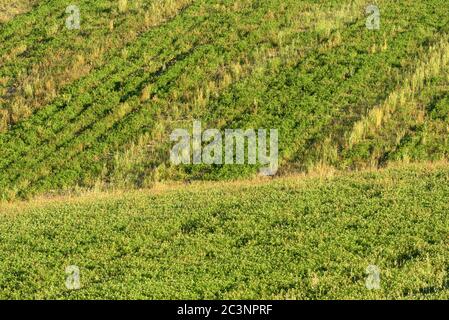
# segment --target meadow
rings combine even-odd
[[[326,1],[302,0],[0,0],[0,298],[221,298],[325,299],[338,298],[448,299],[448,253],[447,192],[449,145],[449,23],[447,0],[376,0]],[[170,160],[170,133],[179,128],[191,129],[193,120],[201,121],[206,129],[276,129],[279,133],[279,169],[275,177],[260,180],[257,165],[174,165]],[[64,268],[69,265],[80,266],[83,288],[75,291],[66,290]],[[381,268],[381,290],[365,289],[366,269],[371,264]],[[379,9],[379,28],[369,28],[369,4]],[[79,28],[68,27],[77,17],[73,5],[79,13]]]

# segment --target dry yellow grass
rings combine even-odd
[[[368,133],[374,133],[381,128],[383,123],[387,122],[399,110],[413,113],[414,119],[423,120],[422,112],[418,107],[414,98],[415,94],[419,93],[428,80],[435,76],[439,75],[444,69],[448,67],[449,61],[449,50],[448,35],[444,35],[438,44],[430,48],[426,60],[418,63],[414,71],[401,84],[399,88],[391,93],[382,105],[372,109],[369,114],[356,123],[355,123],[348,142],[350,147],[362,141]]]
[[[118,0],[118,4],[119,12],[123,13],[126,12],[127,12],[128,8],[128,1],[126,0]]]
[[[14,0],[16,1],[8,0],[0,0],[0,23],[4,23],[8,21],[14,17],[15,16],[26,12],[30,10],[39,0]]]
[[[330,181],[339,177],[353,177],[358,174],[380,172],[392,169],[400,169],[404,170],[419,169],[426,172],[442,168],[447,168],[449,164],[447,160],[441,160],[437,161],[413,162],[405,161],[391,162],[384,168],[379,169],[374,167],[364,169],[356,172],[352,171],[345,171],[337,170],[328,166],[317,168],[306,173],[290,173],[277,177],[267,177],[257,176],[253,178],[229,181],[193,181],[187,185],[183,182],[175,181],[156,183],[150,188],[134,190],[118,189],[105,191],[96,189],[84,190],[74,193],[69,193],[62,195],[42,195],[26,201],[0,202],[0,214],[19,214],[32,208],[43,208],[60,204],[86,204],[117,199],[131,199],[145,195],[154,196],[183,191],[198,193],[210,190],[219,190],[222,192],[232,192],[241,191],[253,187],[275,184],[293,184],[296,186],[306,185],[309,183],[316,183]],[[389,179],[388,175],[383,179]]]

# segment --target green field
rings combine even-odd
[[[312,299],[353,298],[448,299],[448,239],[449,118],[449,6],[447,0],[350,0],[328,0],[0,0],[0,298],[239,298]],[[174,129],[191,130],[195,120],[222,133],[228,129],[277,129],[279,136],[279,169],[274,177],[265,180],[257,176],[262,164],[174,164],[169,155],[174,143],[169,138]],[[65,288],[65,268],[71,264],[80,267],[82,289],[70,291]],[[372,264],[380,269],[381,289],[369,290],[365,287],[366,269]],[[379,28],[369,28],[370,3],[379,9]],[[79,28],[72,26],[79,11]]]
[[[339,1],[252,1],[248,0],[142,1],[130,2],[124,7],[112,0],[78,1],[81,19],[81,30],[65,29],[65,8],[72,0],[41,0],[27,11],[0,25],[0,97],[0,196],[4,199],[26,198],[39,194],[101,185],[106,189],[151,187],[155,182],[170,180],[210,180],[252,177],[258,168],[251,166],[173,166],[167,157],[171,146],[169,135],[177,127],[189,128],[193,119],[199,119],[209,128],[275,128],[279,130],[280,174],[299,171],[306,172],[320,166],[332,166],[343,170],[383,166],[391,160],[439,160],[447,158],[449,149],[447,134],[449,59],[447,0],[409,1],[377,1],[381,14],[381,30],[366,29],[366,2],[358,0],[346,4]]]
[[[177,187],[164,190],[117,194],[91,194],[80,197],[11,204],[4,207],[0,216],[0,298],[78,299],[82,298],[133,299],[343,299],[367,298],[374,299],[449,299],[449,169],[445,166],[411,166],[401,169],[341,175],[331,178],[307,178],[296,176],[259,183],[245,182],[226,184],[195,184],[189,187]],[[70,291],[65,288],[65,268],[69,265],[79,266],[81,289]],[[365,285],[368,265],[376,265],[380,270],[380,290],[368,290]]]

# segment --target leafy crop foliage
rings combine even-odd
[[[347,174],[331,178],[280,178],[268,183],[257,184],[253,182],[201,184],[155,192],[150,191],[120,194],[95,194],[74,199],[37,201],[4,206],[0,215],[0,298],[79,299],[83,298],[188,299],[318,299],[349,299],[358,298],[381,299],[449,299],[448,267],[449,193],[449,172],[446,166],[393,168],[379,172]],[[66,290],[64,268],[75,264],[80,270],[80,290]],[[366,268],[374,264],[380,269],[380,290],[366,289]]]
[[[449,21],[447,0],[376,0],[380,13],[380,30],[367,29],[366,1],[269,0],[0,0],[0,298],[181,298],[240,299],[393,298],[404,299],[449,298],[448,267],[448,219],[449,89]],[[173,165],[169,158],[171,131],[180,128],[191,129],[193,120],[200,120],[204,129],[279,129],[279,177],[259,182],[255,165]],[[81,290],[71,291],[64,288],[66,266],[77,265],[81,272]],[[365,285],[367,266],[380,268],[380,290],[368,290]],[[67,6],[80,8],[80,29],[66,28]],[[177,182],[184,187],[161,191],[160,187]],[[335,178],[304,178],[307,174],[327,177],[338,171]],[[63,194],[62,201],[47,199],[53,194]],[[88,194],[75,200],[67,195]],[[417,166],[408,163],[424,161],[429,164]]]
[[[0,197],[8,199],[81,187],[127,188],[151,186],[160,180],[225,179],[253,176],[256,172],[255,166],[174,166],[169,163],[170,133],[176,127],[189,127],[193,119],[199,119],[208,128],[279,128],[281,174],[293,171],[307,171],[322,167],[349,169],[382,166],[392,160],[439,160],[447,157],[448,20],[446,2],[442,0],[412,1],[378,1],[381,14],[381,30],[366,29],[365,1],[342,2],[221,0],[145,1],[126,2],[99,0],[78,2],[82,20],[80,30],[65,29],[65,8],[72,2],[64,0],[41,0],[27,5],[17,16],[5,19],[0,30],[0,150]]]

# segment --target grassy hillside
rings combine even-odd
[[[232,298],[315,299],[367,298],[378,299],[449,299],[449,201],[449,170],[446,164],[437,166],[410,166],[382,171],[340,175],[327,178],[294,176],[270,181],[227,183],[195,183],[189,187],[160,188],[150,191],[108,194],[95,193],[73,198],[39,199],[35,201],[3,205],[0,216],[0,298],[49,298],[53,299],[108,298],[189,298],[228,299]],[[81,290],[68,291],[65,286],[65,268],[69,265],[79,266]],[[380,290],[368,290],[365,285],[368,265],[376,265],[380,270]]]
[[[447,127],[449,72],[447,0],[405,1],[381,0],[376,2],[381,11],[381,30],[366,29],[366,2],[359,0],[349,2],[335,1],[167,0],[114,1],[110,0],[78,0],[82,27],[71,31],[65,27],[66,9],[72,0],[41,0],[25,5],[16,0],[16,5],[23,13],[0,21],[0,196],[4,199],[22,198],[53,191],[93,186],[129,188],[152,186],[156,181],[201,179],[214,180],[254,176],[257,168],[253,166],[174,166],[169,163],[170,134],[175,127],[191,127],[192,119],[199,119],[208,128],[277,128],[279,132],[281,174],[327,166],[348,169],[383,166],[391,160],[446,160],[448,153]]]
[[[449,131],[449,21],[447,0],[373,0],[380,11],[380,26],[377,31],[367,27],[369,1],[269,0],[0,0],[0,298],[261,298],[286,299],[348,298],[449,299],[448,261]],[[194,120],[201,121],[203,129],[277,129],[279,133],[279,170],[273,180],[257,177],[260,165],[175,165],[170,161],[171,133],[180,127],[191,131]],[[66,266],[77,265],[81,272],[81,290],[66,290]],[[380,268],[381,289],[366,289],[367,268]],[[79,9],[80,28],[66,27]]]

